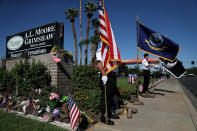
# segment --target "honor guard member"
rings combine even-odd
[[[113,100],[114,92],[113,88],[116,87],[116,75],[114,75],[114,72],[107,73],[109,74],[107,76],[104,70],[102,60],[101,49],[98,49],[96,53],[97,65],[96,65],[98,70],[100,71],[100,76],[101,80],[100,85],[102,91],[101,94],[100,110],[101,112],[101,122],[106,123],[105,112],[106,114],[105,101],[105,90],[104,88],[106,87],[107,104],[107,109],[108,117],[109,121],[108,119],[108,125],[114,125],[114,122],[110,120],[111,118],[114,119],[119,119],[119,116],[113,115],[112,114]]]
[[[144,60],[142,61],[142,65],[144,80],[142,94],[143,97],[151,98],[156,97],[154,95],[150,95],[148,89],[148,88],[150,81],[150,67],[154,67],[154,66],[149,64],[148,62],[148,58],[149,58],[148,54],[144,54]]]

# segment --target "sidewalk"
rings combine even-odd
[[[131,106],[136,108],[138,109],[138,113],[133,115],[133,119],[127,119],[126,116],[120,116],[120,120],[114,120],[115,124],[114,126],[109,126],[104,124],[100,122],[90,129],[87,130],[90,131],[196,131],[197,123],[197,113],[187,96],[183,91],[181,86],[177,80],[172,78],[173,79],[169,79],[165,80],[158,85],[154,88],[154,93],[157,93],[155,98],[144,98],[140,97],[140,101],[142,101],[146,104],[143,105],[135,106],[131,104]]]

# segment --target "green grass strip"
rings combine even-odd
[[[25,118],[21,116],[19,116],[13,113],[7,113],[3,111],[0,111],[0,131],[68,131],[64,129],[54,125],[52,125],[42,122],[35,120],[33,120],[29,118]]]

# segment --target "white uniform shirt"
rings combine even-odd
[[[101,53],[101,49],[102,48],[98,49],[96,53],[96,57],[97,61],[101,61],[103,65],[103,59]],[[118,72],[118,68],[116,68],[112,71],[114,72]]]
[[[102,60],[101,49],[102,48],[98,49],[96,53],[96,57],[97,61],[101,61],[103,64]]]
[[[150,68],[148,66],[149,64],[147,60],[145,58],[142,62],[142,69],[145,70],[149,70]]]

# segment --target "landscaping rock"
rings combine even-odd
[[[51,114],[45,113],[47,114],[43,115],[43,122],[48,122],[52,121],[52,119],[53,115]]]

